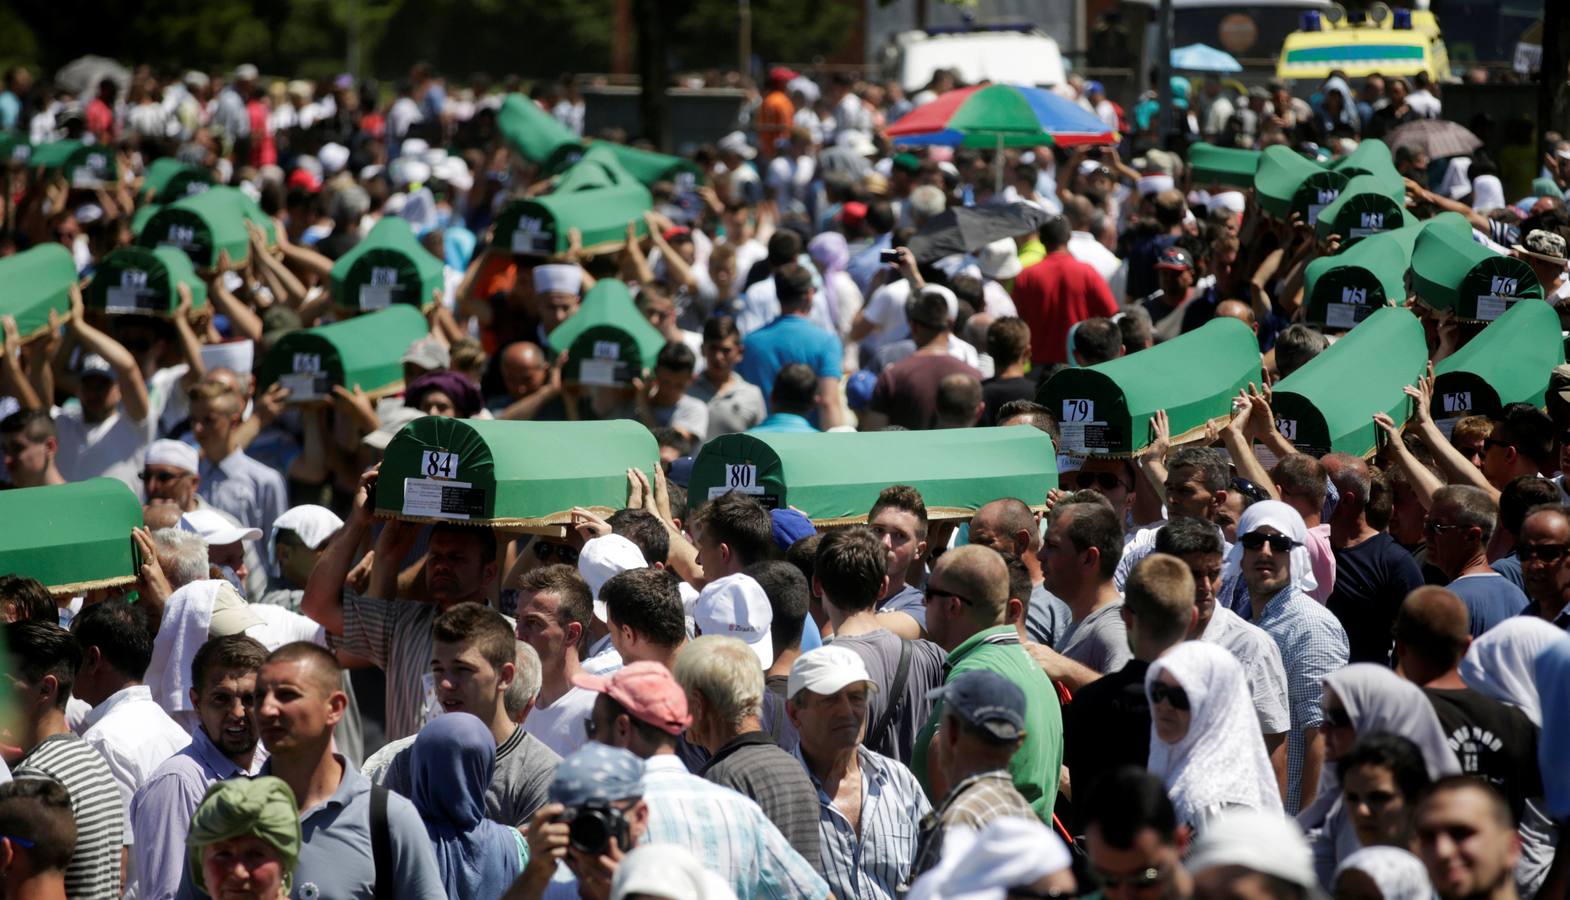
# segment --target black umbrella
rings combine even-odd
[[[920,264],[930,263],[947,256],[974,252],[995,241],[1035,232],[1051,215],[1030,203],[1017,202],[1006,206],[952,207],[926,222],[910,240],[909,247]]]

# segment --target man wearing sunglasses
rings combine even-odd
[[[1570,597],[1570,519],[1565,506],[1538,507],[1529,513],[1523,524],[1516,551],[1531,602],[1523,609],[1522,615],[1536,616],[1562,629],[1570,630],[1570,608],[1566,605]]]
[[[1508,579],[1494,571],[1488,564],[1487,548],[1498,522],[1498,505],[1484,489],[1468,485],[1448,485],[1435,492],[1424,529],[1427,536],[1430,560],[1452,580],[1447,587],[1465,602],[1470,612],[1470,632],[1474,638],[1493,626],[1521,612],[1528,604],[1526,596]]]
[[[1132,463],[1126,460],[1092,458],[1085,459],[1079,470],[1062,478],[1080,490],[1094,490],[1105,497],[1126,524],[1135,487],[1135,471]]]

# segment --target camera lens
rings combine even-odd
[[[606,813],[598,809],[580,809],[574,817],[569,826],[569,840],[572,846],[584,852],[595,854],[601,854],[607,850],[614,827]]]

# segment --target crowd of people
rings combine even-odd
[[[1187,175],[1185,137],[1338,155],[1408,119],[1441,114],[1439,84],[1333,78],[1304,99],[1277,85],[1232,98],[1217,82],[1179,91],[1179,134],[1158,140],[1151,98],[1125,112],[1080,78],[1056,88],[1127,136],[1121,146],[982,151],[894,147],[883,131],[911,109],[959,86],[950,72],[909,100],[893,85],[774,69],[731,135],[690,150],[701,180],[652,184],[653,207],[613,252],[518,255],[491,228],[506,201],[548,190],[550,173],[512,153],[495,126],[503,94],[481,81],[462,89],[421,65],[387,99],[372,85],[269,80],[246,65],[224,75],[140,71],[79,97],[13,69],[0,96],[0,129],[100,143],[118,160],[113,182],[81,183],[10,167],[2,255],[53,242],[69,248],[83,280],[131,237],[148,165],[171,155],[254,197],[277,231],[252,228],[249,262],[199,271],[209,301],[161,315],[104,314],[72,288],[69,310],[26,339],[7,315],[0,368],[0,438],[9,489],[119,478],[145,502],[134,586],[61,592],[16,572],[0,578],[11,717],[0,741],[0,883],[9,897],[656,898],[1230,897],[1485,900],[1566,896],[1570,805],[1570,366],[1540,372],[1547,400],[1437,425],[1431,375],[1408,388],[1414,412],[1403,428],[1383,416],[1374,457],[1305,454],[1277,429],[1270,389],[1341,336],[1303,321],[1303,269],[1338,248],[1301,221],[1273,218],[1245,191],[1210,191]],[[1222,316],[1242,320],[1258,336],[1259,376],[1205,434],[1172,436],[1163,412],[1136,456],[1060,457],[1058,489],[987,501],[965,519],[931,510],[917,486],[889,483],[858,524],[827,526],[743,492],[687,494],[696,453],[721,434],[1028,427],[1059,437],[1059,413],[1036,400],[1053,373],[1145,352]],[[377,516],[379,458],[399,429],[422,415],[508,420],[633,419],[652,431],[662,456],[652,475],[629,471],[626,507],[606,517],[581,507],[555,537]],[[258,393],[252,367],[284,334],[332,320],[331,264],[394,216],[445,266],[424,336],[401,349],[402,393],[373,397],[353,383],[301,404],[280,384]],[[1396,147],[1412,215],[1461,212],[1477,240],[1530,263],[1552,305],[1566,297],[1570,140],[1511,133],[1488,154],[1442,159]],[[651,369],[617,388],[574,383],[551,336],[599,279],[622,279],[665,344]],[[1007,204],[1034,207],[1043,225],[934,262],[919,261],[909,242],[946,209]],[[1400,297],[1424,323],[1433,362],[1458,351],[1480,331]],[[584,105],[570,79],[534,92],[541,109],[581,135]]]

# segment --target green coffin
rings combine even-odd
[[[652,479],[660,451],[650,431],[632,420],[593,422],[547,422],[464,419],[426,416],[406,424],[387,445],[376,488],[375,505],[378,515],[422,522],[455,520],[477,525],[527,527],[570,524],[572,507],[585,507],[603,514],[626,507],[629,469],[638,468]]]
[[[1362,140],[1353,152],[1333,162],[1330,168],[1348,176],[1369,175],[1403,184],[1402,177],[1395,167],[1389,147],[1378,139]]]
[[[1306,222],[1314,224],[1321,210],[1335,200],[1348,180],[1348,175],[1326,169],[1283,145],[1273,145],[1262,152],[1254,183],[1256,198],[1262,208],[1276,218],[1285,220],[1293,213],[1300,213]]]
[[[578,311],[548,336],[552,347],[568,349],[568,359],[563,374],[564,379],[589,385],[610,386],[626,385],[654,366],[658,354],[666,343],[666,338],[643,317],[620,282],[613,282],[591,304],[586,302]]]
[[[142,193],[151,200],[162,203],[174,201],[204,191],[213,184],[213,177],[210,171],[189,164],[172,157],[162,157],[149,164],[142,186]]]
[[[1300,450],[1316,457],[1335,451],[1365,457],[1375,450],[1378,430],[1371,417],[1378,412],[1388,413],[1399,428],[1407,419],[1410,404],[1402,389],[1416,381],[1427,365],[1427,347],[1422,324],[1405,308],[1378,309],[1356,329],[1343,336],[1313,360],[1274,386],[1272,400],[1278,430]]]
[[[1470,231],[1462,235],[1453,229],[1431,227],[1424,230],[1415,242],[1412,259],[1413,288],[1420,301],[1433,310],[1453,312],[1457,320],[1468,322],[1493,321],[1518,302],[1529,299],[1543,300],[1544,292],[1533,270],[1522,260],[1497,253],[1471,239]]]
[[[1341,235],[1344,244],[1378,233],[1396,229],[1406,224],[1404,183],[1381,176],[1358,175],[1351,178],[1336,199],[1321,210],[1315,225],[1317,238],[1324,240],[1333,234]]]
[[[642,216],[653,206],[649,191],[622,167],[613,155],[597,145],[584,153],[584,158],[562,173],[555,191],[535,198],[515,200],[502,209],[495,223],[496,241],[518,255],[549,256],[564,252],[569,246],[569,229],[579,229],[583,249],[590,253],[614,251],[624,247],[628,222],[634,222],[640,236],[647,232]]]
[[[1469,415],[1495,415],[1508,403],[1525,402],[1542,407],[1550,370],[1565,361],[1558,314],[1548,303],[1517,303],[1458,350],[1436,366],[1432,413],[1437,421]]]
[[[59,243],[49,242],[0,260],[0,313],[15,317],[19,336],[25,341],[48,331],[50,309],[57,311],[63,321],[70,311],[69,290],[77,275],[71,252]]]
[[[60,172],[74,187],[91,189],[99,186],[104,182],[112,182],[117,176],[117,169],[112,149],[96,144],[88,144],[73,140],[63,140],[35,146],[28,161],[28,167]]]
[[[1063,453],[1079,456],[1096,455],[1133,456],[1150,444],[1150,419],[1158,411],[1167,411],[1171,435],[1176,442],[1198,435],[1209,422],[1229,417],[1232,399],[1249,383],[1261,381],[1259,348],[1253,331],[1236,319],[1217,318],[1197,329],[1139,353],[1086,368],[1067,368],[1055,374],[1039,389],[1037,399],[1058,416]]]
[[[178,249],[168,246],[153,248],[127,246],[112,251],[98,267],[84,294],[84,305],[111,313],[167,316],[175,312],[179,304],[177,285],[184,283],[190,288],[193,308],[207,306],[207,285],[196,274],[188,257]]]
[[[27,166],[32,155],[33,147],[25,134],[13,131],[0,131],[0,168],[10,165]]]
[[[692,160],[606,141],[590,144],[589,151],[600,149],[609,151],[626,171],[645,186],[651,186],[658,181],[674,181],[679,189],[690,189],[702,180],[701,170]]]
[[[692,506],[737,489],[753,495],[768,509],[795,507],[821,526],[863,522],[880,492],[891,484],[908,484],[920,491],[931,519],[969,518],[984,503],[1011,496],[1039,509],[1048,491],[1058,486],[1054,446],[1049,435],[1030,427],[930,430],[926,431],[728,434],[706,442],[695,460],[688,490]]]
[[[123,482],[107,477],[66,484],[0,491],[0,520],[12,524],[0,531],[0,574],[13,574],[37,579],[54,593],[77,592],[130,583],[138,578],[139,562],[131,531],[143,524],[142,505],[133,491]]]
[[[523,95],[514,93],[505,98],[497,116],[497,126],[509,148],[526,160],[548,169],[553,169],[570,163],[584,148],[578,136],[531,100]]]
[[[1190,182],[1195,188],[1214,184],[1245,189],[1253,187],[1261,155],[1261,151],[1217,146],[1202,142],[1189,146]]]
[[[331,271],[333,301],[340,309],[372,312],[396,304],[406,304],[421,308],[429,307],[434,292],[443,288],[444,263],[421,246],[405,219],[385,215],[363,240],[337,260]]]
[[[237,189],[225,186],[217,186],[165,205],[145,222],[137,242],[144,247],[171,245],[185,251],[197,268],[207,270],[217,265],[221,251],[227,251],[231,263],[237,265],[249,260],[250,241],[244,222],[249,219],[271,233],[273,224],[249,197]]]
[[[145,229],[147,222],[162,208],[161,204],[151,203],[140,207],[131,216],[131,229],[133,236],[139,238]]]
[[[417,307],[399,304],[380,311],[333,324],[291,332],[280,338],[263,358],[256,372],[258,392],[278,381],[291,390],[290,402],[301,402],[332,397],[332,386],[358,387],[375,396],[400,389],[403,379],[401,358],[412,342],[428,334],[428,323]]]
[[[594,324],[610,321],[611,310],[616,310],[616,317],[625,317],[627,308],[637,312],[635,303],[625,282],[615,279],[599,279],[583,296],[578,311],[560,324],[547,335],[553,347],[560,349],[570,346],[582,332]]]

